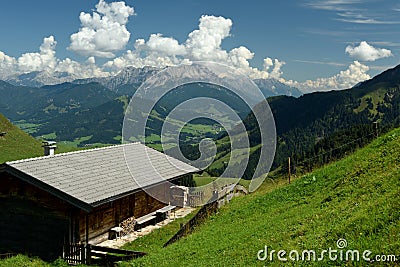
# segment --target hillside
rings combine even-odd
[[[388,70],[368,81],[354,88],[341,91],[321,92],[305,95],[296,99],[289,97],[277,97],[268,100],[276,121],[277,132],[280,137],[276,158],[276,164],[280,164],[290,156],[296,157],[300,161],[306,158],[315,156],[314,148],[318,140],[329,139],[333,133],[343,132],[342,141],[334,145],[337,147],[355,139],[346,137],[350,128],[359,137],[373,133],[372,122],[378,122],[381,131],[400,126],[400,65],[395,68]],[[257,138],[257,131],[251,130],[252,138]],[[246,123],[251,124],[252,117],[249,116]]]
[[[70,113],[74,114],[103,104],[114,99],[117,95],[99,84],[93,83],[82,85],[67,83],[50,86],[46,86],[39,88],[15,86],[0,80],[0,112],[12,121],[23,120],[40,125],[47,122],[49,119]]]
[[[295,164],[303,168],[311,166],[304,166],[308,159],[312,159],[323,153],[328,153],[322,158],[314,165],[319,166],[331,160],[341,158],[347,153],[368,143],[373,137],[375,131],[373,123],[378,122],[379,131],[383,132],[400,126],[400,65],[395,68],[386,71],[370,80],[350,89],[340,91],[318,92],[304,95],[297,98],[286,96],[271,97],[267,99],[275,119],[277,135],[277,146],[273,168],[277,168],[286,164],[288,157],[291,157]],[[251,147],[257,147],[261,141],[257,121],[252,113],[243,121],[248,131]],[[210,166],[209,170],[214,177],[223,172],[218,162]],[[250,160],[251,165],[256,166],[260,151],[254,150]],[[216,157],[226,161],[230,151],[225,149],[219,149],[223,151]],[[229,139],[225,137],[218,141],[219,146],[225,147]],[[248,179],[252,177],[251,172],[246,174]],[[331,150],[342,146],[341,150]],[[354,140],[358,141],[351,144]]]
[[[9,161],[32,157],[37,156],[41,156],[43,153],[43,149],[41,146],[41,142],[35,139],[15,126],[9,121],[0,113],[0,132],[4,132],[6,133],[2,138],[0,135],[0,164]]]
[[[126,246],[128,248],[146,252],[150,255],[132,262],[136,266],[262,266],[270,264],[269,258],[265,261],[257,261],[257,253],[266,246],[270,250],[299,250],[315,250],[318,258],[323,249],[337,249],[336,241],[343,237],[347,242],[347,249],[363,251],[368,250],[372,251],[370,258],[378,254],[395,254],[400,257],[400,184],[400,129],[397,129],[374,141],[369,145],[346,158],[301,177],[290,184],[269,192],[271,183],[265,183],[261,189],[250,195],[236,198],[228,205],[223,207],[218,214],[210,218],[208,222],[197,228],[193,234],[163,249],[162,244],[170,237],[162,234],[163,228]],[[342,266],[355,265],[355,262],[346,263],[342,261],[329,261],[326,253],[323,265]],[[304,265],[321,266],[321,262],[304,261]],[[283,263],[278,261],[275,251],[273,266],[279,266]],[[289,260],[289,265],[297,265],[302,263],[295,262]],[[361,260],[361,266],[367,264]],[[387,265],[396,266],[393,262]]]

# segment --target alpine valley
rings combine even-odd
[[[298,89],[285,85],[274,79],[254,80],[269,103],[275,119],[278,139],[276,153],[273,167],[278,168],[285,165],[288,156],[292,156],[298,168],[310,168],[340,157],[370,141],[377,125],[380,131],[385,131],[400,125],[400,65],[356,86],[346,90],[314,93],[303,95]],[[128,67],[115,76],[77,80],[73,77],[60,73],[54,76],[41,72],[37,72],[21,75],[0,82],[0,112],[20,128],[37,138],[54,140],[75,146],[85,146],[120,143],[124,112],[128,105],[131,97],[142,83],[159,69],[150,67],[140,68]],[[251,159],[244,178],[252,178],[253,167],[257,165],[260,148],[260,138],[257,123],[249,108],[235,95],[223,88],[211,84],[197,83],[177,87],[158,103],[150,115],[148,127],[148,144],[160,150],[160,130],[166,116],[177,104],[189,99],[202,96],[217,99],[230,105],[244,122],[249,133],[251,147]],[[199,135],[213,138],[217,145],[216,161],[207,169],[211,174],[217,176],[224,170],[224,163],[230,158],[229,138],[213,120],[198,120],[187,123],[181,141],[181,150],[191,159],[199,156]],[[311,162],[305,160],[329,151],[318,160]],[[198,107],[194,107],[194,113],[201,115],[205,111]],[[341,150],[331,151],[332,147],[344,146]],[[349,145],[349,140],[359,140]]]

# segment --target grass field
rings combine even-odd
[[[13,124],[25,132],[29,133],[30,134],[36,133],[41,125],[40,124],[28,123],[24,120],[20,120],[22,121],[15,121]]]

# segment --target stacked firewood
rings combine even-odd
[[[135,217],[131,217],[125,220],[120,223],[120,227],[124,230],[121,231],[121,235],[123,236],[134,232],[134,227],[136,223]]]

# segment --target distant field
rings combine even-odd
[[[88,141],[93,137],[91,136],[87,136],[83,137],[74,139],[74,141],[62,141],[58,143],[61,143],[66,146],[78,147],[82,142]]]
[[[20,120],[22,121],[15,121],[13,124],[22,130],[30,134],[33,134],[37,132],[39,127],[42,125],[40,124],[28,123],[24,120]]]
[[[220,127],[210,125],[194,124],[188,123],[180,130],[180,135],[186,135],[183,142],[187,144],[196,144],[200,142],[206,135],[213,136],[217,136],[220,132]],[[156,134],[152,133],[152,134],[146,137],[146,142],[150,145],[160,144],[162,140],[162,142],[168,147],[173,147],[176,141],[172,137],[172,135],[165,134],[163,141],[160,136]],[[180,125],[182,122],[175,121],[176,125]]]

